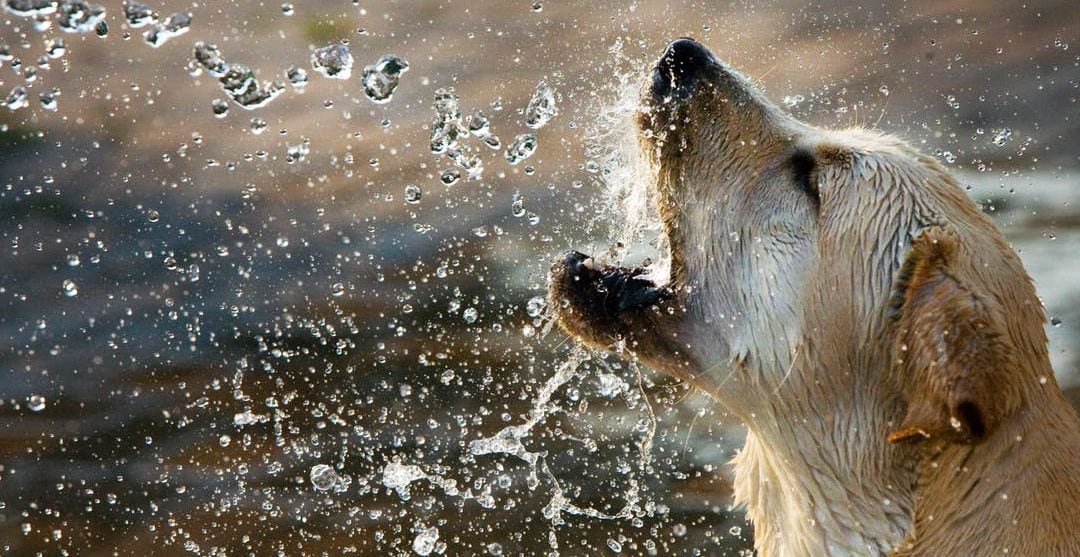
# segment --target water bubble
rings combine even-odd
[[[434,551],[439,537],[439,531],[437,527],[422,528],[413,541],[412,548],[415,553],[422,556],[428,556]]]
[[[192,21],[191,13],[179,12],[168,16],[165,20],[155,24],[147,31],[143,35],[146,42],[152,47],[157,48],[174,38],[184,34],[189,31]]]
[[[507,149],[505,155],[506,160],[511,164],[515,165],[528,158],[535,152],[537,145],[537,138],[535,134],[531,133],[519,134]]]
[[[257,135],[262,133],[268,126],[267,120],[260,118],[256,117],[251,120],[250,125],[250,129],[252,133]]]
[[[622,549],[622,544],[614,539],[607,539],[607,546],[615,553],[620,553]]]
[[[887,96],[891,93],[887,85],[881,85],[879,89],[879,91],[883,96]]]
[[[416,204],[420,202],[422,195],[422,189],[417,185],[413,184],[409,184],[405,186],[404,198],[405,202],[411,204]]]
[[[132,0],[124,0],[122,6],[125,19],[130,28],[139,28],[153,23],[157,21],[158,17],[151,7],[144,3]]]
[[[40,412],[44,410],[46,406],[46,398],[43,396],[34,394],[29,396],[28,405],[31,411],[36,412]]]
[[[741,527],[736,525],[729,528],[729,533],[734,536],[737,536],[735,537],[741,536],[742,531]]]
[[[549,122],[557,113],[557,109],[555,105],[555,95],[554,90],[545,83],[541,81],[537,86],[532,97],[527,106],[525,114],[525,122],[526,126],[532,129],[539,129]]]
[[[286,2],[282,3],[281,8],[283,15],[290,16],[295,14],[293,3]]]
[[[310,469],[309,478],[312,485],[318,491],[328,491],[333,488],[335,484],[339,481],[338,475],[331,466],[324,464],[317,464]]]
[[[537,13],[542,12],[543,6],[541,2],[534,2],[532,5],[532,11]]]
[[[504,552],[502,545],[496,542],[492,542],[487,545],[488,554],[497,557],[502,556]]]
[[[371,101],[378,103],[385,103],[390,101],[395,90],[399,83],[400,75],[409,70],[409,64],[402,58],[391,55],[384,55],[373,65],[365,67],[362,76],[362,82],[365,93]]]
[[[315,49],[311,55],[310,61],[313,68],[325,77],[344,80],[350,77],[354,60],[347,46],[341,44],[335,44]]]
[[[346,288],[344,284],[340,282],[335,282],[331,287],[331,295],[334,297],[340,297],[344,295],[346,291]]]
[[[479,315],[478,310],[474,307],[470,307],[465,309],[463,313],[463,317],[466,323],[471,324],[475,323],[478,319]]]
[[[69,279],[65,279],[62,283],[62,290],[65,296],[71,298],[78,296],[78,288],[77,284],[73,281]]]

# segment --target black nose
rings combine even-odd
[[[690,38],[681,38],[670,43],[658,62],[652,76],[653,80],[652,90],[654,94],[664,97],[671,96],[682,98],[689,96],[698,78],[704,69],[717,64],[715,57],[701,44]]]

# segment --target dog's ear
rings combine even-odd
[[[977,444],[988,436],[1008,411],[1007,363],[1009,359],[1003,344],[987,297],[980,292],[979,285],[964,280],[956,265],[958,243],[954,233],[940,226],[926,229],[915,239],[898,277],[891,307],[894,333],[892,345],[895,372],[907,399],[908,406],[903,423],[887,437],[890,442],[930,439]]]

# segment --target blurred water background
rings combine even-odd
[[[354,0],[151,2],[162,28],[129,24],[119,1],[104,1],[106,30],[95,24],[70,34],[57,14],[28,18],[14,13],[36,0],[3,0],[0,28],[0,96],[25,86],[28,105],[0,111],[0,555],[293,555],[740,554],[753,535],[731,504],[726,461],[740,444],[741,429],[698,391],[612,357],[578,355],[564,333],[551,329],[542,305],[548,261],[569,248],[605,251],[620,224],[604,201],[606,161],[596,155],[597,119],[676,36],[694,36],[748,75],[797,116],[823,126],[873,126],[905,137],[954,169],[1019,250],[1045,301],[1055,368],[1066,387],[1079,386],[1080,130],[1080,14],[1069,2],[815,2],[430,1]],[[489,150],[478,136],[467,141],[483,175],[443,176],[454,162],[430,150],[436,91],[453,88],[464,114],[481,109],[501,147]],[[586,359],[552,394],[548,412],[522,441],[529,454],[543,454],[540,475],[519,456],[472,454],[469,443],[526,420],[535,398],[562,361]],[[248,65],[260,82],[282,81],[282,93],[251,111],[228,98],[206,67],[191,76],[195,41],[215,44],[228,63]],[[362,70],[390,53],[409,63],[390,101],[376,104],[363,92]],[[326,78],[309,64],[313,50],[345,41],[355,61],[349,79]],[[541,82],[553,89],[557,115],[539,130],[527,127],[525,109]],[[504,150],[521,133],[536,133],[536,153],[512,166]],[[294,65],[310,74],[306,87],[295,88],[287,76]],[[191,29],[177,35],[185,13]]]

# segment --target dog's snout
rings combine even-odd
[[[669,97],[684,98],[689,96],[701,73],[706,69],[717,64],[716,59],[709,50],[696,41],[690,38],[681,38],[670,43],[658,62],[653,73],[652,93],[660,97]]]

